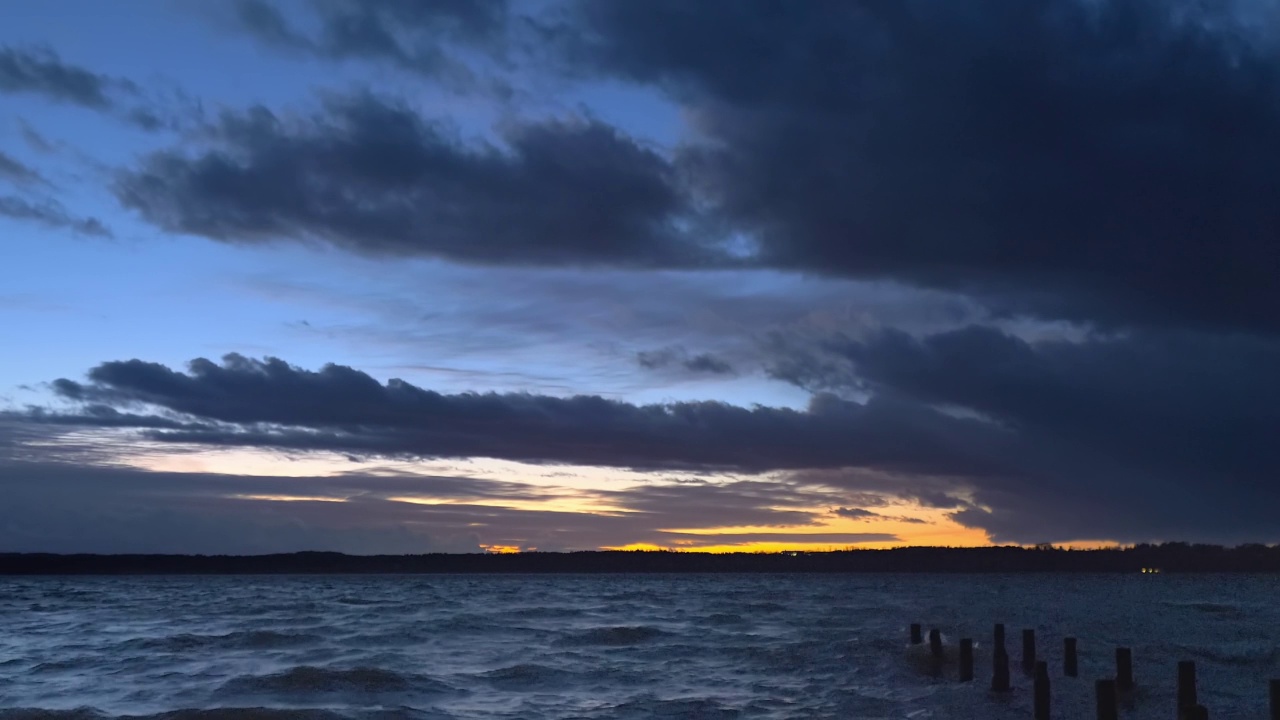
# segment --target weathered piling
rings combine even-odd
[[[1028,673],[1034,672],[1036,665],[1036,656],[1035,633],[1034,629],[1024,629],[1022,635],[1022,666],[1024,671]]]
[[[1064,674],[1068,677],[1078,677],[1077,643],[1077,639],[1073,637],[1064,638]]]
[[[1097,720],[1118,720],[1118,701],[1115,681],[1111,679],[1096,680],[1096,696]]]
[[[1130,648],[1124,647],[1118,647],[1115,652],[1116,660],[1116,679],[1117,689],[1122,692],[1131,690],[1134,686],[1132,658],[1132,652]]]
[[[910,643],[913,645],[917,645],[922,644],[923,640],[921,624],[915,623],[910,624]]]
[[[1006,692],[1011,691],[1008,654],[1003,645],[997,645],[993,651],[993,663],[992,690],[996,692]]]
[[[1271,679],[1269,682],[1270,704],[1270,720],[1280,720],[1280,679]]]
[[[931,629],[929,633],[929,641],[931,656],[936,660],[941,660],[944,654],[942,641],[939,629]]]
[[[1177,672],[1177,713],[1180,718],[1186,714],[1198,704],[1196,684],[1196,667],[1194,661],[1179,661]]]
[[[959,678],[960,682],[968,682],[973,680],[974,674],[973,640],[968,638],[964,638],[960,640],[959,649]]]
[[[1050,681],[1048,671],[1048,665],[1046,661],[1038,661],[1036,667],[1034,682],[1034,720],[1050,720]]]
[[[992,655],[993,661],[992,690],[998,692],[1006,692],[1010,690],[1009,661],[1005,645],[1005,626],[1001,622],[994,625],[993,648]]]

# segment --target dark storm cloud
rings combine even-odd
[[[734,370],[730,363],[709,353],[691,355],[682,347],[670,347],[658,350],[641,351],[636,355],[638,364],[645,369],[656,370],[677,367],[690,372],[723,375],[733,374]]]
[[[139,167],[121,174],[115,189],[121,202],[164,230],[199,235],[227,242],[252,243],[283,239],[321,240],[365,254],[392,256],[425,255],[481,264],[662,266],[699,264],[712,259],[710,250],[689,239],[690,206],[674,184],[673,170],[663,157],[597,121],[561,121],[511,126],[504,132],[505,148],[464,143],[443,126],[426,122],[408,107],[367,95],[329,101],[324,112],[307,119],[280,118],[263,109],[223,117],[214,146],[197,151],[175,150],[153,153]]]
[[[0,195],[0,216],[7,217],[15,220],[28,221],[54,228],[67,229],[82,235],[102,237],[112,237],[112,232],[100,220],[90,217],[78,217],[71,214],[59,203],[53,200],[31,201],[20,197],[8,195]]]
[[[235,7],[236,24],[269,45],[335,60],[357,59],[385,61],[414,73],[459,81],[471,80],[471,72],[450,53],[450,45],[474,46],[480,45],[499,50],[494,44],[505,32],[508,21],[508,3],[504,0],[433,0],[429,2],[404,2],[400,0],[312,0],[306,7],[319,28],[317,33],[310,33],[300,28],[275,4],[266,0],[238,0]]]
[[[948,417],[928,408],[906,408],[889,400],[855,403],[817,395],[806,411],[761,407],[749,409],[716,402],[691,402],[641,406],[594,396],[556,397],[522,394],[439,394],[395,379],[385,384],[351,368],[331,364],[318,372],[299,369],[277,359],[255,360],[228,354],[221,365],[204,359],[193,361],[187,374],[140,360],[104,363],[90,371],[88,384],[62,379],[52,386],[64,399],[121,408],[159,408],[186,420],[217,426],[150,433],[154,439],[215,445],[253,445],[359,453],[454,457],[482,456],[524,461],[643,468],[727,469],[756,472],[778,469],[862,465],[903,472],[958,474],[995,471],[988,457],[1003,440],[979,422]],[[79,413],[85,425],[96,425],[94,417]]]
[[[451,41],[497,56],[541,45],[543,63],[529,69],[589,80],[618,80],[661,88],[685,108],[698,133],[674,153],[674,169],[647,159],[631,177],[651,202],[633,202],[635,185],[591,205],[616,207],[620,222],[568,223],[551,202],[542,236],[573,236],[577,244],[531,258],[501,242],[477,245],[468,260],[629,266],[742,264],[745,259],[681,248],[667,228],[680,213],[672,197],[693,198],[717,232],[733,227],[759,246],[749,261],[760,266],[906,283],[972,294],[1000,311],[1121,326],[1143,324],[1280,330],[1280,286],[1270,278],[1280,256],[1280,49],[1250,17],[1251,4],[1152,0],[1053,0],[1030,4],[1019,0],[702,3],[574,0],[553,4],[539,17],[524,17],[500,3],[318,3],[311,7],[321,33],[313,38],[268,3],[248,0],[240,5],[242,24],[270,42],[333,57],[364,57],[430,71]],[[320,150],[348,133],[329,129],[271,133],[198,158],[164,154],[136,173],[122,196],[160,226],[236,241],[302,233],[363,251],[444,253],[426,231],[406,239],[405,217],[445,225],[442,235],[486,235],[457,229],[467,223],[494,234],[484,217],[462,211],[443,223],[436,212],[411,217],[398,203],[440,206],[421,195],[434,178],[377,187],[395,200],[370,203],[372,168],[331,162],[323,172],[300,167],[293,152]],[[220,182],[252,184],[289,168],[314,185],[287,185],[256,203],[223,189]],[[458,201],[467,209],[493,178],[457,156],[462,178],[482,177]],[[546,187],[560,199],[591,187],[551,176]],[[350,216],[351,197],[377,209],[381,223]],[[513,225],[525,218],[526,183],[515,181]],[[632,167],[636,153],[604,154]],[[206,200],[219,211],[208,218],[198,210]]]
[[[584,0],[575,4],[580,25],[563,31],[573,69],[662,87],[688,108],[709,143],[686,151],[681,161],[720,214],[761,242],[760,262],[771,266],[862,277],[880,277],[977,294],[1003,310],[1107,323],[1160,323],[1278,329],[1280,286],[1272,277],[1280,261],[1280,48],[1270,35],[1237,18],[1250,4],[1120,0],[843,2],[690,3],[679,0],[640,2]]]
[[[125,86],[122,81],[76,66],[64,63],[56,53],[46,48],[20,49],[8,46],[0,46],[0,92],[18,93],[22,92],[40,94],[58,100],[96,109],[103,110],[113,106],[112,93]]]
[[[43,176],[33,168],[5,153],[0,150],[0,180],[5,180],[16,185],[42,185],[47,183]]]
[[[879,513],[859,508],[836,508],[831,511],[834,515],[848,519],[852,519],[859,520],[885,517]]]
[[[965,479],[973,501],[959,505],[958,520],[991,531],[996,540],[1107,538],[1130,540],[1195,536],[1210,539],[1277,538],[1274,523],[1262,509],[1280,504],[1280,452],[1271,436],[1280,423],[1280,384],[1273,368],[1280,366],[1280,342],[1248,336],[1209,336],[1184,332],[1141,333],[1073,342],[1055,341],[1030,342],[989,328],[974,327],[918,338],[888,330],[861,340],[830,343],[828,363],[794,362],[785,364],[785,377],[805,386],[837,389],[856,377],[859,389],[912,404],[982,417],[991,426],[1014,434],[1018,440],[1001,451],[1007,473]],[[825,482],[855,490],[885,490],[883,479],[828,477]],[[905,488],[911,483],[895,481],[887,486]],[[841,357],[850,367],[837,369]]]

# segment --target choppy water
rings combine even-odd
[[[987,692],[991,623],[1008,624],[1010,654],[1018,660],[1021,627],[1037,627],[1042,653],[1057,671],[1063,634],[1080,637],[1081,679],[1054,678],[1054,718],[1093,718],[1092,680],[1113,673],[1113,647],[1132,645],[1139,684],[1126,717],[1172,718],[1174,667],[1179,658],[1199,661],[1201,699],[1216,717],[1265,717],[1268,677],[1280,677],[1280,578],[1269,576],[681,576],[535,576],[0,578],[0,718],[89,718],[137,715],[182,718],[781,718],[1029,718],[1030,682],[1015,672],[1016,693],[996,699]],[[906,625],[913,620],[942,628],[950,650],[959,636],[978,638],[978,682],[957,684],[952,663],[936,678],[920,649],[906,646]]]

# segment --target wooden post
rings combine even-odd
[[[1117,689],[1122,692],[1131,690],[1134,685],[1132,662],[1132,653],[1130,648],[1121,647],[1116,649],[1115,653],[1116,657],[1116,677]]]
[[[1008,657],[1005,645],[1005,626],[1001,622],[994,625],[993,651],[992,655],[993,661],[992,690],[998,692],[1007,692],[1011,689],[1008,662]]]
[[[941,660],[943,656],[943,646],[939,629],[931,629],[929,633],[929,642],[931,655],[936,660]]]
[[[1078,677],[1077,645],[1077,639],[1073,637],[1064,638],[1064,674],[1068,677]]]
[[[1118,702],[1115,681],[1110,679],[1096,680],[1097,720],[1118,720]]]
[[[1209,716],[1206,705],[1197,704],[1191,708],[1189,716],[1190,720],[1208,720]]]
[[[1269,682],[1270,704],[1270,716],[1271,720],[1280,720],[1280,679],[1271,679]]]
[[[959,651],[959,678],[960,682],[968,682],[973,680],[974,674],[974,664],[972,639],[965,638],[960,640]]]
[[[923,641],[922,630],[921,625],[917,623],[910,624],[910,643],[913,645],[920,645]]]
[[[1177,673],[1177,709],[1179,717],[1198,704],[1196,684],[1196,669],[1194,661],[1179,661]]]
[[[1034,682],[1034,714],[1035,720],[1050,720],[1050,683],[1048,671],[1048,665],[1046,661],[1038,661],[1036,667]]]
[[[1009,660],[1007,652],[1002,644],[994,648],[993,657],[993,665],[992,690],[996,692],[1007,692],[1011,690],[1009,668]]]
[[[1032,629],[1024,629],[1022,636],[1022,665],[1025,672],[1030,673],[1034,672],[1036,663],[1035,631]]]

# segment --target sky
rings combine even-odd
[[[0,7],[0,529],[0,552],[254,553],[329,550],[363,554],[645,548],[719,551],[1045,543],[1280,542],[1280,281],[1280,6],[1270,0],[847,0],[708,2],[677,0],[126,0],[49,0]]]

